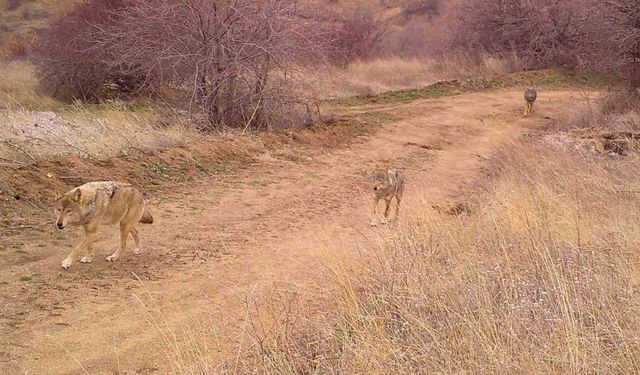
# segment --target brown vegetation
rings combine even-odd
[[[33,0],[29,1],[21,0],[0,0],[0,61],[9,60],[24,59],[37,44],[38,37],[38,33],[49,24],[51,18],[63,13],[74,3],[62,0]]]
[[[620,0],[604,1],[600,0],[586,6],[592,8],[588,10],[589,17],[582,43],[583,60],[579,67],[602,71],[618,79],[618,83],[625,83],[627,88],[636,89],[640,87],[640,5],[637,1],[629,0]]]
[[[359,12],[349,17],[325,17],[319,10],[297,2],[278,0],[205,2],[196,0],[179,3],[167,0],[132,2],[120,0],[86,2],[55,23],[45,38],[37,60],[41,81],[49,93],[64,100],[74,99],[97,100],[109,97],[109,91],[124,94],[132,93],[159,96],[171,103],[189,111],[196,123],[217,127],[241,127],[245,129],[270,129],[303,123],[304,119],[296,113],[308,108],[310,99],[290,89],[300,67],[316,65],[324,61],[347,63],[355,57],[366,57],[383,33],[372,13]]]
[[[519,0],[506,2],[490,0],[463,0],[442,20],[449,32],[439,48],[456,48],[464,52],[497,54],[506,57],[516,54],[525,68],[537,68],[561,65],[606,73],[622,82],[627,82],[633,87],[639,86],[640,56],[638,50],[640,43],[640,6],[636,1],[624,0],[607,1],[599,0]]]
[[[322,53],[326,62],[330,65],[336,65],[342,67],[346,67],[355,60],[364,60],[380,54],[380,43],[384,38],[388,27],[378,12],[372,7],[362,6],[342,11],[341,13],[331,12],[327,15],[316,14],[315,18],[319,21],[318,26],[325,28],[317,36],[315,43],[324,47]]]
[[[43,88],[46,93],[62,100],[80,99],[92,100],[108,93],[107,87],[118,82],[133,80],[142,77],[142,71],[134,75],[121,64],[111,62],[116,58],[115,52],[107,50],[101,45],[97,45],[93,35],[94,30],[103,30],[119,22],[121,17],[117,17],[117,11],[122,9],[127,3],[123,0],[84,2],[68,14],[54,22],[47,31],[34,58],[38,71],[38,77]]]
[[[463,0],[453,13],[450,23],[451,38],[449,42],[453,46],[466,51],[497,53],[503,55],[515,53],[521,57],[528,68],[564,65],[576,66],[578,56],[575,49],[579,47],[584,28],[582,7],[586,4],[581,0],[564,1],[554,0],[510,1],[504,2],[488,0]]]
[[[406,16],[425,15],[434,15],[439,13],[443,7],[444,1],[440,0],[404,0],[402,3],[403,8],[403,12]]]
[[[623,160],[586,159],[538,141],[505,149],[497,159],[494,182],[480,189],[461,206],[465,209],[426,210],[411,225],[391,234],[386,248],[368,250],[375,254],[357,276],[336,267],[332,314],[303,318],[305,308],[289,301],[285,308],[266,312],[274,319],[257,327],[279,327],[255,332],[256,345],[248,348],[238,369],[229,369],[234,374],[258,367],[261,373],[286,374],[315,373],[387,374],[468,373],[508,373],[563,374],[567,373],[634,374],[640,370],[637,334],[640,321],[634,312],[638,307],[637,287],[640,277],[637,266],[639,241],[637,187],[640,164],[636,158]]]
[[[424,86],[438,81],[505,73],[512,70],[562,66],[603,73],[612,89],[600,99],[575,84],[568,89],[583,91],[584,109],[554,108],[568,115],[548,122],[525,142],[502,149],[498,155],[484,157],[487,179],[446,207],[416,207],[409,221],[383,231],[387,239],[383,248],[368,247],[355,273],[331,264],[334,282],[318,312],[299,305],[290,293],[250,302],[247,323],[254,342],[240,344],[232,357],[211,365],[212,337],[191,326],[175,336],[174,327],[158,326],[172,369],[184,373],[278,374],[563,373],[631,374],[640,372],[639,262],[640,110],[640,5],[634,0],[462,0],[449,2],[432,0],[383,1],[377,6],[331,1],[331,11],[287,0],[142,0],[86,0],[43,33],[27,32],[12,25],[0,38],[1,57],[12,62],[0,66],[0,75],[11,77],[0,82],[0,226],[4,233],[18,233],[24,227],[40,228],[49,192],[82,183],[90,176],[118,178],[152,189],[236,169],[297,143],[309,155],[319,154],[326,145],[343,144],[389,118],[388,112],[405,112],[416,122],[427,109],[456,115],[455,101],[424,107],[398,104],[459,93],[462,86],[451,83],[375,96],[380,92]],[[332,110],[358,114],[333,125],[231,138],[246,131],[310,125],[311,107],[317,100],[354,95],[370,96],[328,103]],[[554,85],[553,78],[543,77],[538,114],[523,120],[512,117],[516,110],[498,103],[481,118],[458,117],[483,123],[478,132],[506,124],[484,120],[495,115],[514,123],[540,124],[545,113],[545,90]],[[41,28],[40,2],[6,0],[0,20],[30,19]],[[483,79],[473,81],[478,92],[530,84],[534,76],[522,75],[506,84]],[[437,128],[438,116],[428,122],[454,143],[467,124]],[[405,142],[429,153],[425,158],[437,159],[441,147]],[[24,60],[28,55],[37,63],[38,81]],[[392,140],[406,128],[394,126],[384,136]],[[405,163],[429,167],[431,161],[408,159]],[[349,150],[327,161],[340,162],[349,157]],[[198,130],[221,129],[217,139]],[[46,93],[34,89],[39,82]]]

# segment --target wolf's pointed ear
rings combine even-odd
[[[372,179],[374,174],[374,171],[372,170],[368,170],[367,172],[366,170],[366,175],[368,179]]]
[[[62,197],[62,196],[57,190],[54,194],[54,201],[57,201],[61,199]]]
[[[81,192],[80,188],[76,188],[74,192],[73,191],[72,200],[76,203],[80,201],[81,193]]]
[[[393,179],[396,175],[396,170],[394,169],[388,169],[387,172],[388,176],[390,180],[394,180]]]

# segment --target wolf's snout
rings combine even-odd
[[[56,224],[58,229],[64,229],[65,225],[63,223],[59,222]]]
[[[378,188],[375,186],[373,188],[374,191],[377,191]]]

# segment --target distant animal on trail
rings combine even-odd
[[[526,107],[524,113],[524,117],[528,116],[532,112],[534,103],[536,101],[537,97],[537,91],[534,87],[529,87],[525,90],[524,94],[524,98],[526,102]]]
[[[373,218],[370,225],[374,226],[377,225],[376,219],[377,213],[377,207],[380,199],[385,201],[386,205],[384,217],[381,221],[382,225],[388,222],[388,217],[391,201],[395,197],[397,202],[394,220],[398,218],[400,206],[404,190],[405,180],[403,173],[400,170],[388,169],[378,169],[370,173],[370,175],[374,197],[373,208]]]
[[[81,251],[84,255],[80,263],[91,263],[93,256],[92,244],[97,240],[98,231],[102,225],[111,225],[120,224],[120,243],[117,250],[105,259],[110,262],[116,261],[125,247],[128,235],[133,237],[135,244],[134,255],[141,254],[141,246],[138,232],[136,226],[138,222],[149,224],[153,223],[153,219],[147,207],[142,193],[130,184],[111,181],[90,182],[75,188],[62,195],[56,193],[54,208],[57,228],[61,230],[70,225],[75,225],[84,227],[85,236],[61,264],[62,268],[68,269]]]

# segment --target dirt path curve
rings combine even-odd
[[[113,265],[104,261],[116,239],[110,235],[96,245],[97,259],[92,265],[74,264],[70,270],[62,272],[59,265],[80,232],[61,234],[52,232],[12,240],[24,243],[19,262],[0,261],[0,374],[161,373],[171,372],[170,363],[190,362],[191,357],[170,358],[161,338],[187,328],[196,337],[204,318],[222,335],[222,345],[234,338],[240,340],[245,299],[253,294],[270,287],[295,290],[311,303],[322,295],[327,279],[326,265],[339,261],[356,267],[364,248],[378,245],[395,227],[369,228],[371,200],[364,173],[381,161],[402,168],[408,177],[401,224],[433,204],[446,205],[483,177],[483,169],[489,166],[487,159],[499,146],[513,142],[531,126],[542,124],[574,105],[578,96],[566,91],[546,92],[541,95],[534,116],[523,120],[521,92],[512,90],[420,101],[375,109],[388,111],[401,118],[351,146],[311,157],[293,152],[288,155],[263,155],[260,162],[234,175],[180,187],[150,201],[156,223],[140,228],[146,253],[136,258],[129,252]],[[205,356],[215,356],[216,348],[208,348]]]

